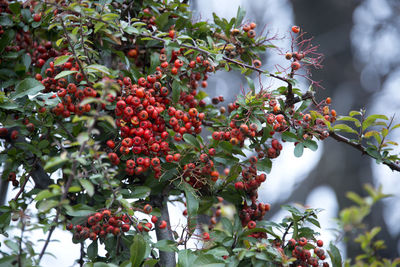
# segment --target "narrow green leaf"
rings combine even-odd
[[[304,147],[303,143],[298,143],[295,147],[294,151],[294,155],[297,157],[301,157],[303,153]]]
[[[367,117],[362,123],[362,130],[365,131],[365,129],[366,129],[371,126],[374,126],[376,120],[380,119],[384,120],[388,120],[388,119],[385,115],[381,115],[375,114]]]
[[[358,132],[347,125],[343,124],[336,124],[333,128],[334,131],[345,132],[351,133],[358,134]]]
[[[238,28],[241,24],[245,16],[246,12],[244,9],[240,8],[240,7],[239,5],[237,12],[235,24],[235,28]]]
[[[193,264],[197,257],[193,251],[188,249],[184,250],[182,250],[178,252],[178,267],[193,267]]]
[[[283,132],[281,136],[282,140],[290,142],[297,142],[299,140],[296,134],[293,133],[288,131],[284,131],[286,132]]]
[[[189,134],[184,134],[183,137],[184,140],[188,143],[194,146],[199,149],[200,149],[200,143],[198,141],[193,135]]]
[[[245,76],[250,89],[251,89],[251,90],[254,96],[255,92],[255,87],[253,79],[249,78],[251,77]]]
[[[75,73],[79,72],[77,71],[72,71],[68,70],[70,71],[63,71],[58,74],[54,77],[54,79],[58,79],[69,75]]]
[[[88,180],[84,179],[81,179],[79,180],[82,186],[86,191],[89,196],[92,197],[94,194],[94,187],[92,183]]]
[[[342,259],[340,253],[340,252],[336,246],[332,243],[330,243],[328,253],[330,257],[332,262],[332,266],[335,267],[341,267],[342,265]]]
[[[316,151],[318,148],[318,143],[317,145],[316,141],[312,140],[308,140],[310,139],[306,140],[303,142],[304,146],[308,148],[313,151]]]
[[[135,186],[133,189],[131,194],[129,195],[133,198],[137,198],[141,199],[145,198],[150,195],[151,189],[150,187],[144,186]]]
[[[97,240],[95,240],[88,246],[87,251],[87,256],[92,260],[94,260],[98,255],[98,244]]]
[[[174,80],[172,84],[172,97],[173,103],[177,103],[179,99],[180,95],[180,85],[178,81],[176,80]]]
[[[11,99],[17,99],[26,96],[31,96],[35,95],[41,91],[45,88],[42,84],[42,83],[32,78],[27,78],[22,81],[16,85],[15,91],[10,95]]]
[[[65,56],[60,56],[55,59],[54,61],[54,65],[56,66],[61,65],[67,62],[72,55],[63,55]]]
[[[145,256],[146,250],[146,246],[145,241],[142,235],[140,234],[136,234],[133,239],[133,242],[130,248],[130,258],[131,266],[134,267],[140,267],[146,255]]]

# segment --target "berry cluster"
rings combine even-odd
[[[291,265],[296,267],[301,266],[320,266],[320,262],[326,259],[325,251],[320,247],[323,247],[323,240],[317,240],[315,246],[310,244],[310,240],[304,237],[300,237],[297,241],[293,238],[288,241],[287,246],[289,250],[292,254],[292,257],[296,258],[296,261]],[[314,247],[313,254],[312,256],[310,249],[306,249],[306,245]],[[328,267],[330,263],[326,262],[322,262],[322,267]]]
[[[190,184],[193,188],[200,189],[205,185],[210,183],[209,181],[210,179],[215,182],[217,181],[220,175],[218,171],[214,169],[214,162],[209,158],[215,154],[215,148],[209,148],[208,153],[202,153],[199,158],[199,161],[192,163],[185,164],[183,170],[183,176],[186,182]]]
[[[80,104],[83,99],[90,97],[97,97],[98,95],[96,90],[89,86],[80,84],[84,77],[81,72],[76,72],[72,82],[68,82],[66,78],[62,77],[55,79],[57,75],[64,70],[75,71],[79,71],[79,66],[71,56],[65,64],[55,65],[53,61],[49,62],[49,67],[45,71],[46,78],[43,78],[41,74],[36,74],[35,78],[43,84],[45,88],[42,92],[57,92],[51,98],[57,97],[62,101],[50,110],[58,116],[61,116],[67,118],[74,114],[81,115],[91,110],[91,105],[87,103],[83,105]],[[44,112],[46,108],[42,108],[39,112]]]
[[[122,232],[126,232],[130,230],[131,225],[131,221],[128,215],[113,215],[110,210],[106,209],[101,212],[98,212],[88,217],[85,223],[73,225],[71,222],[66,225],[67,230],[73,231],[73,238],[76,240],[84,240],[86,239],[97,240],[97,238],[105,238],[108,233],[112,234],[115,236],[119,235]]]
[[[243,169],[241,174],[242,180],[235,183],[236,190],[245,192],[246,198],[249,198],[251,201],[251,205],[248,205],[245,200],[244,203],[240,208],[241,208],[239,215],[243,226],[247,226],[251,229],[255,228],[256,224],[255,221],[262,219],[266,213],[270,209],[270,205],[262,203],[257,203],[258,193],[257,191],[260,186],[266,179],[266,175],[263,173],[258,175],[256,166],[258,159],[254,156],[250,158],[250,166]]]

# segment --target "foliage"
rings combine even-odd
[[[258,190],[273,166],[273,159],[279,156],[284,142],[293,143],[295,157],[301,157],[304,149],[317,150],[317,142],[330,136],[354,147],[399,172],[398,155],[390,152],[389,145],[398,146],[395,142],[386,140],[388,133],[398,127],[382,115],[365,116],[365,111],[351,112],[349,116],[338,118],[329,98],[317,102],[313,86],[306,90],[297,89],[297,77],[307,77],[310,68],[319,68],[322,57],[299,27],[294,26],[289,33],[293,41],[291,50],[281,55],[288,60],[287,66],[274,73],[261,69],[260,54],[268,50],[283,53],[274,45],[275,37],[258,31],[257,24],[244,22],[245,12],[239,8],[236,17],[229,20],[213,15],[213,22],[195,21],[185,1],[124,1],[120,0],[84,1],[1,1],[0,32],[0,68],[1,86],[0,99],[2,180],[10,182],[17,193],[8,203],[0,208],[0,232],[7,238],[2,242],[0,263],[22,266],[39,266],[50,242],[55,228],[62,227],[71,232],[72,241],[81,247],[81,257],[76,262],[82,266],[174,266],[177,261],[177,266],[305,266],[328,265],[322,240],[318,240],[318,209],[283,206],[290,214],[279,223],[263,219],[271,205],[258,202]],[[248,88],[238,95],[234,103],[223,106],[224,96],[209,98],[206,91],[208,76],[219,71],[236,71],[247,78]],[[167,202],[184,202],[187,222],[178,228],[170,224]],[[374,260],[370,251],[383,246],[381,242],[371,243],[377,229],[358,238],[366,253],[357,260]],[[251,73],[283,82],[284,86],[266,89],[260,84],[257,89]],[[29,232],[41,228],[47,237],[40,248],[29,240]],[[329,247],[330,262],[337,267],[342,261],[338,250],[332,243]],[[203,225],[198,222],[199,215],[209,215],[210,225]],[[345,124],[334,124],[337,119],[354,122],[355,129]],[[362,206],[359,211],[361,220],[369,211],[370,206]],[[348,139],[336,132],[355,134],[358,138]],[[98,247],[103,245],[107,253],[104,257],[98,254]],[[233,214],[222,214],[226,207],[233,207]],[[19,230],[20,235],[11,235],[11,228]],[[372,136],[378,143],[364,142]],[[379,130],[371,130],[372,126],[384,126]],[[191,242],[202,249],[190,248]],[[358,219],[353,213],[348,220]]]

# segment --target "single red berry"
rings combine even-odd
[[[205,232],[202,234],[203,240],[207,241],[210,240],[210,236],[208,232]]]
[[[247,225],[249,229],[254,229],[256,226],[256,222],[252,220],[250,221],[249,221]]]
[[[298,33],[300,32],[300,27],[298,26],[292,26],[291,31],[292,29],[292,32],[297,34]]]
[[[162,229],[166,228],[167,224],[168,223],[164,220],[160,222],[159,227],[161,229]]]
[[[107,142],[107,146],[112,149],[116,148],[115,147],[115,142],[112,140],[108,140]]]
[[[36,23],[37,22],[41,21],[41,14],[40,13],[36,13],[33,15],[33,19]]]
[[[291,65],[291,68],[294,70],[298,70],[301,66],[299,62],[298,61],[294,61]]]
[[[152,211],[152,206],[150,204],[146,204],[143,209],[143,210],[146,214],[150,214]]]

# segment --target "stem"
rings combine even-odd
[[[80,258],[78,262],[80,266],[81,267],[85,266],[84,265],[85,250],[84,249],[84,242],[81,242],[80,254]]]
[[[69,36],[68,32],[64,23],[64,21],[61,16],[60,19],[61,25],[64,31],[65,36],[67,40],[69,47],[70,47],[75,59],[78,64],[80,72],[81,72],[84,77],[85,80],[88,81],[87,76],[83,68],[83,66],[79,58],[76,53],[75,49]]]
[[[23,236],[25,229],[25,215],[21,210],[21,224],[22,222],[21,230],[21,234],[19,242],[19,246],[18,261],[18,266],[21,267],[23,266],[21,256],[23,251],[22,250],[22,244]]]
[[[345,143],[355,148],[360,151],[364,156],[364,154],[369,155],[367,152],[365,147],[360,144],[357,144],[352,142],[347,138],[332,131],[330,131],[329,134],[329,136],[336,140],[336,141]],[[388,162],[382,161],[382,163],[388,166],[392,171],[396,171],[400,172],[400,165],[396,164],[393,162]]]

